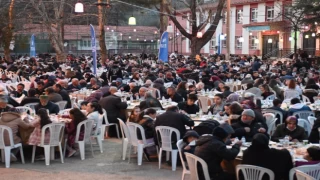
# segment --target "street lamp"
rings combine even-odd
[[[305,35],[305,38],[308,39],[309,37],[309,35]]]
[[[79,2],[75,4],[75,12],[78,13],[83,13],[84,11],[84,7],[83,3]]]
[[[197,32],[197,38],[202,38],[203,37],[203,33],[201,32]]]
[[[314,33],[312,33],[312,37],[315,37],[317,35]]]
[[[136,19],[133,15],[129,18],[128,23],[130,25],[136,25]]]

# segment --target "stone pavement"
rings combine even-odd
[[[103,142],[104,148],[104,153],[100,154],[98,146],[94,146],[94,157],[92,157],[89,146],[86,146],[86,159],[82,161],[80,160],[80,156],[81,155],[65,159],[65,163],[61,164],[60,158],[50,162],[50,166],[45,166],[44,161],[37,161],[33,164],[31,164],[31,152],[28,148],[25,152],[26,160],[26,164],[21,164],[20,161],[12,163],[9,169],[5,168],[4,163],[0,163],[0,180],[17,180],[15,179],[32,180],[38,179],[45,180],[95,180],[99,179],[130,180],[176,180],[181,179],[182,171],[182,167],[177,167],[177,169],[174,173],[171,169],[171,167],[164,162],[162,165],[162,169],[158,169],[158,161],[156,160],[149,162],[144,159],[142,165],[138,167],[136,155],[132,155],[130,164],[128,164],[128,160],[123,161],[121,158],[122,151],[121,140],[117,139],[108,139]]]

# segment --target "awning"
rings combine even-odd
[[[250,26],[245,28],[247,29],[245,30],[250,31],[257,31],[270,30],[270,26]]]

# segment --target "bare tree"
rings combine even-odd
[[[13,40],[14,24],[14,18],[15,18],[14,14],[14,10],[15,0],[11,0],[10,3],[2,2],[1,0],[0,5],[2,6],[1,11],[2,19],[8,19],[8,21],[1,21],[0,26],[0,39],[3,46],[4,51],[5,59],[7,62],[11,61],[11,57],[10,52],[11,54],[10,45],[11,41]]]
[[[57,61],[65,61],[66,57],[66,55],[64,51],[64,13],[66,4],[66,0],[50,1],[44,1],[30,0],[30,2],[37,15],[40,16],[41,20],[42,20],[42,24],[46,30],[49,36],[49,39],[56,53],[57,59]]]
[[[290,2],[291,3],[285,3],[284,1],[283,7],[279,7],[282,9],[284,6],[284,11],[281,11],[284,13],[279,13],[278,16],[278,18],[284,18],[282,19],[290,23],[290,25],[286,28],[289,28],[294,31],[294,38],[293,36],[294,44],[294,51],[296,58],[297,56],[297,32],[303,29],[305,22],[304,23],[305,17],[305,13],[297,3],[294,4]]]
[[[172,4],[169,0],[164,0],[164,7],[167,14],[168,14],[170,19],[175,25],[182,35],[189,39],[191,42],[191,55],[194,56],[200,53],[201,48],[209,42],[215,33],[217,26],[219,22],[222,17],[221,15],[225,4],[225,0],[217,0],[217,5],[215,9],[215,15],[212,20],[213,9],[209,9],[206,13],[203,9],[203,6],[205,6],[204,0],[181,0],[190,13],[190,17],[188,17],[188,21],[190,22],[191,26],[191,32],[189,33],[180,23],[177,19]],[[200,38],[197,37],[197,33],[204,30],[207,24],[211,26],[204,32],[202,37]],[[199,16],[205,17],[204,20],[197,25],[197,13],[199,13]]]

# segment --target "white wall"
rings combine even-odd
[[[231,7],[231,19],[230,32],[231,34],[229,35],[228,33],[227,35],[230,39],[230,53],[233,54],[235,53],[235,39],[236,23],[235,25],[236,21],[236,7]]]
[[[249,43],[250,39],[249,36],[249,32],[244,28],[242,28],[242,36],[244,40],[244,42],[242,44],[242,54],[249,54]],[[243,24],[250,24],[250,5],[244,5],[243,8]]]
[[[258,6],[258,15],[257,22],[265,22],[265,16],[266,4],[264,3],[259,3]]]

